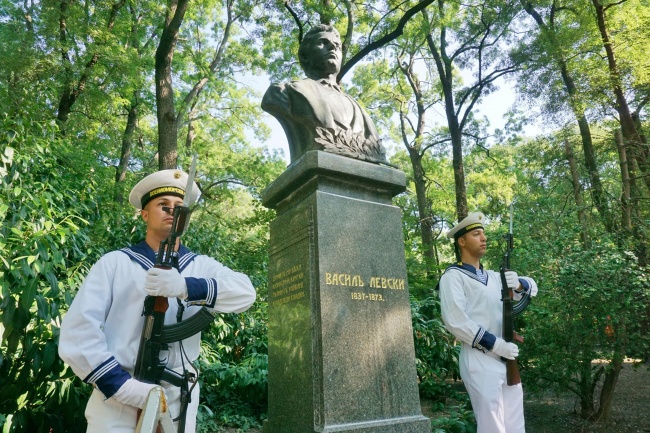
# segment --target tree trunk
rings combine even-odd
[[[598,411],[594,415],[592,419],[600,423],[605,423],[609,421],[614,393],[616,386],[623,364],[623,357],[620,353],[615,353],[609,369],[607,370],[601,391]]]
[[[589,123],[583,110],[578,108],[577,97],[577,90],[572,77],[569,73],[566,63],[563,59],[560,62],[561,75],[570,100],[570,104],[577,121],[580,133],[585,161],[585,165],[589,174],[591,185],[590,191],[594,204],[600,215],[604,226],[608,233],[613,233],[614,229],[613,223],[603,186],[600,178],[598,165],[596,159]]]
[[[172,63],[174,51],[178,38],[179,30],[190,0],[171,0],[164,28],[155,55],[155,75],[158,130],[159,169],[166,169],[177,168],[177,153],[178,131],[175,112],[172,79]]]
[[[428,278],[433,278],[434,256],[434,252],[433,247],[434,243],[433,234],[433,218],[426,193],[427,188],[424,170],[422,166],[422,157],[415,149],[409,148],[409,153],[413,170],[416,195],[418,207],[420,230],[423,254]]]
[[[619,121],[621,125],[622,133],[627,145],[628,158],[633,158],[637,161],[638,166],[644,173],[643,179],[646,183],[646,187],[650,189],[650,178],[649,174],[650,165],[646,159],[642,147],[643,142],[637,128],[625,96],[619,69],[616,58],[608,32],[605,17],[605,7],[597,0],[592,0],[596,13],[597,22],[607,57],[610,80],[612,90],[616,98],[615,108],[619,115]]]
[[[421,147],[425,124],[425,116],[426,110],[423,99],[420,82],[412,69],[412,59],[408,65],[398,57],[398,66],[407,79],[416,99],[417,115],[417,121],[412,142],[407,139],[405,116],[400,109],[400,123],[403,142],[409,154],[413,172],[417,200],[422,251],[425,263],[427,278],[433,278],[434,258],[433,218],[427,196],[427,184],[424,169],[422,165],[422,160],[424,152]]]
[[[119,203],[122,203],[124,199],[121,185],[124,180],[127,171],[132,149],[134,132],[137,126],[138,118],[138,101],[136,96],[132,102],[128,112],[127,123],[123,134],[120,161],[116,168],[114,200]]]
[[[595,410],[594,403],[594,388],[596,380],[592,377],[591,359],[583,359],[580,363],[579,378],[581,414],[581,418],[588,419],[593,415]]]
[[[456,209],[457,217],[459,221],[468,215],[467,197],[464,173],[463,157],[462,152],[462,134],[455,108],[453,89],[453,66],[451,61],[443,52],[439,52],[430,33],[427,36],[427,43],[437,65],[438,73],[442,86],[446,116],[452,144],[452,161],[454,173],[454,179],[456,202]]]
[[[619,156],[619,163],[621,171],[622,190],[621,199],[621,215],[622,227],[629,233],[631,233],[632,227],[632,222],[630,204],[630,193],[631,195],[630,180],[626,151],[622,135],[620,130],[616,130],[615,134],[615,138]]]
[[[570,169],[575,201],[577,208],[578,218],[582,228],[581,236],[585,250],[589,248],[589,239],[587,217],[582,196],[582,189],[576,162],[573,150],[569,140],[565,138],[564,142],[566,154]]]
[[[456,201],[456,210],[459,221],[465,218],[468,214],[467,196],[464,173],[464,169],[462,153],[462,141],[460,129],[451,130],[453,162],[454,178]]]

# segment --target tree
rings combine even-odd
[[[403,45],[398,43],[394,45],[395,53],[391,53],[392,66],[385,61],[378,61],[370,65],[357,67],[350,92],[369,108],[373,113],[377,124],[392,140],[402,144],[408,155],[408,162],[404,162],[397,154],[392,161],[403,167],[409,181],[413,185],[416,208],[416,226],[419,233],[420,242],[417,251],[424,257],[424,271],[430,280],[439,272],[435,250],[435,238],[434,231],[437,217],[433,212],[433,208],[440,208],[431,201],[429,189],[432,183],[430,175],[425,167],[430,157],[431,149],[440,146],[448,141],[445,137],[436,136],[435,128],[426,122],[426,113],[434,104],[438,96],[431,86],[431,80],[426,79],[420,80],[415,71],[416,55],[398,51]]]
[[[533,274],[540,287],[540,295],[534,301],[523,326],[526,337],[522,360],[527,383],[546,389],[553,387],[574,392],[580,400],[582,418],[606,422],[622,360],[632,351],[646,346],[647,342],[637,337],[644,329],[638,318],[644,314],[645,306],[636,302],[648,296],[648,283],[631,250],[617,247],[616,238],[601,234],[591,237],[588,247],[583,241],[584,226],[575,224],[575,214],[580,211],[579,202],[571,199],[576,195],[571,166],[567,159],[565,151],[557,142],[565,141],[565,133],[558,134],[527,143],[515,162],[517,167],[527,167],[518,175],[521,191],[518,195],[518,219],[526,222],[523,227],[518,226],[519,242],[526,247],[517,258],[516,266],[534,269]],[[619,174],[615,166],[601,172],[606,184],[611,184]],[[598,268],[598,279],[586,277]],[[599,233],[599,229],[588,225],[589,233]],[[580,179],[585,177],[584,169],[578,172]],[[602,391],[598,396],[595,391],[601,386]],[[611,160],[616,155],[604,155]]]
[[[591,187],[589,189],[592,195],[594,204],[599,212],[604,226],[608,233],[612,233],[614,229],[613,223],[605,193],[599,174],[600,169],[594,149],[589,121],[585,112],[584,96],[580,92],[576,85],[569,59],[572,49],[577,43],[573,39],[583,37],[584,32],[568,32],[566,27],[557,22],[561,13],[572,14],[567,20],[574,22],[573,8],[564,7],[554,2],[550,5],[548,16],[548,22],[535,8],[531,2],[522,2],[524,9],[534,20],[540,30],[541,41],[538,50],[542,50],[548,54],[560,76],[566,92],[569,105],[576,118],[581,138],[585,164],[589,174]]]
[[[626,142],[627,152],[627,168],[630,174],[629,178],[631,193],[631,200],[629,204],[630,214],[637,223],[640,218],[640,211],[638,207],[650,188],[650,165],[648,161],[648,152],[640,134],[627,101],[620,68],[617,59],[606,17],[606,11],[619,5],[619,3],[604,4],[597,0],[592,0],[596,15],[596,21],[606,55],[609,74],[609,80],[610,88],[615,97],[615,107],[619,120],[623,137]],[[639,260],[643,265],[648,263],[646,243],[647,236],[644,230],[635,229],[638,224],[634,223],[633,236],[636,240],[635,247]],[[637,177],[644,181],[646,188],[643,192],[637,183]]]
[[[164,26],[155,56],[155,75],[158,129],[159,169],[168,169],[176,167],[178,131],[176,123],[176,118],[174,102],[174,93],[172,83],[172,61],[181,26],[190,0],[169,0]]]
[[[70,8],[70,2],[67,0],[60,1],[59,28],[59,42],[60,50],[64,71],[64,85],[62,90],[57,113],[57,118],[60,128],[64,132],[65,124],[68,120],[72,107],[86,87],[88,81],[92,78],[93,70],[97,64],[100,56],[99,50],[104,43],[100,38],[96,43],[93,39],[88,40],[90,47],[91,47],[85,60],[80,60],[80,63],[84,63],[83,67],[80,72],[78,79],[74,78],[75,72],[73,71],[72,56],[68,32]],[[111,5],[110,9],[107,14],[105,27],[109,34],[114,28],[117,15],[126,2],[121,0]],[[102,13],[97,13],[78,18],[97,18],[102,19]]]
[[[456,195],[456,211],[459,220],[467,216],[468,212],[465,173],[463,165],[463,140],[472,119],[472,111],[482,96],[494,89],[494,82],[499,78],[516,70],[517,66],[509,63],[507,58],[502,56],[512,20],[516,12],[508,3],[490,2],[482,2],[474,4],[462,4],[451,1],[439,1],[435,10],[429,15],[428,11],[423,12],[427,24],[426,37],[427,46],[434,60],[436,69],[440,80],[449,135],[451,139]],[[458,88],[456,72],[456,68],[465,68],[475,75],[475,80],[471,85]]]

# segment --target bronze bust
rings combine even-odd
[[[273,115],[281,124],[287,136],[292,163],[308,150],[320,150],[366,161],[387,164],[385,151],[372,120],[359,104],[342,90],[336,82],[336,78],[341,66],[342,57],[340,36],[336,29],[327,25],[318,25],[311,28],[304,36],[299,48],[299,60],[307,78],[283,84],[275,83],[268,88],[262,100],[262,109]]]

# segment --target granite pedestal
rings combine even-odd
[[[320,151],[309,151],[289,166],[285,172],[263,192],[263,205],[277,210],[277,217],[271,224],[269,272],[269,395],[268,420],[264,428],[265,433],[347,432],[361,433],[427,433],[431,431],[430,420],[422,415],[418,390],[400,209],[391,204],[392,197],[405,190],[405,175],[398,170]]]

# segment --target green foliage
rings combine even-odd
[[[435,401],[442,402],[453,393],[452,380],[459,380],[458,359],[460,346],[456,345],[453,336],[445,330],[440,315],[440,307],[438,297],[434,296],[421,301],[411,298],[411,306],[417,370],[418,374],[420,395],[425,398],[431,399]]]
[[[201,431],[206,433],[218,431],[219,426],[226,426],[246,428],[259,426],[266,409],[268,358],[268,345],[266,329],[266,303],[257,302],[247,312],[236,315],[223,315],[216,320],[209,333],[204,334],[200,359],[201,403],[197,422]]]
[[[447,412],[434,414],[436,415],[432,420],[432,433],[475,433],[477,428],[475,418],[472,410],[468,408],[468,404],[466,403],[450,408]]]
[[[617,250],[616,246],[603,239],[587,251],[579,247],[569,245],[564,248],[563,260],[555,261],[552,272],[540,279],[545,290],[528,314],[526,334],[526,350],[522,355],[527,383],[532,388],[534,384],[543,389],[550,387],[575,393],[580,400],[583,408],[598,407],[594,402],[596,386],[603,380],[604,369],[608,368],[607,364],[594,363],[595,360],[611,361],[618,356],[646,354],[650,344],[650,336],[647,331],[646,309],[650,298],[650,283],[645,269],[639,268],[632,253]]]
[[[429,297],[437,276],[454,255],[443,231],[456,219],[454,173],[451,161],[449,110],[460,120],[468,109],[462,146],[469,210],[483,210],[490,219],[487,265],[494,268],[501,260],[500,235],[505,231],[506,207],[516,196],[514,268],[537,279],[541,293],[516,324],[527,338],[521,354],[526,387],[569,387],[585,401],[602,376],[591,364],[594,357],[608,360],[620,354],[648,357],[648,284],[630,251],[637,250],[618,228],[606,236],[590,195],[591,181],[577,157],[584,204],[576,205],[561,140],[568,136],[579,155],[573,113],[585,113],[590,122],[599,171],[613,215],[619,212],[620,172],[611,132],[620,126],[611,119],[612,101],[610,77],[590,3],[569,1],[557,10],[547,2],[537,3],[548,29],[524,20],[518,3],[441,1],[416,16],[386,50],[372,53],[344,85],[371,113],[386,145],[403,149],[407,141],[417,151],[426,191],[417,198],[410,149],[392,152],[392,160],[406,171],[409,190],[394,201],[403,211],[403,226],[421,396],[433,399],[440,414],[433,423],[434,431],[472,431],[473,418],[466,406],[443,407],[454,389],[448,383],[457,377],[457,347],[441,325],[436,297]],[[41,2],[12,2],[0,1],[0,113],[6,113],[0,124],[2,195],[0,199],[0,323],[0,421],[6,431],[83,431],[82,415],[88,389],[56,356],[58,325],[89,267],[104,252],[137,242],[144,237],[144,225],[123,199],[130,186],[157,165],[153,62],[166,5],[146,0],[137,4],[65,2],[66,10]],[[218,431],[222,426],[257,427],[265,412],[266,378],[266,317],[268,224],[275,214],[259,205],[259,192],[285,168],[280,156],[246,144],[252,137],[264,139],[269,131],[260,120],[259,97],[248,79],[264,70],[277,82],[303,75],[296,61],[298,27],[282,1],[222,3],[206,0],[190,3],[175,52],[173,74],[179,136],[193,137],[178,153],[183,168],[192,153],[198,153],[203,199],[182,242],[250,276],[258,292],[258,301],[248,313],[222,316],[203,336],[200,423],[205,431]],[[482,76],[515,63],[521,66],[520,100],[537,109],[542,103],[544,116],[562,127],[561,133],[527,142],[488,144],[505,138],[488,139],[486,123],[472,117],[475,109],[492,109],[469,104],[474,94],[497,91],[495,82],[476,89],[465,85],[476,81],[479,61]],[[647,128],[649,13],[646,0],[630,0],[609,8],[606,17],[622,80],[640,124]],[[330,18],[345,39],[346,59],[393,29],[404,10],[418,2],[351,2],[310,0],[290,3],[305,27]],[[444,28],[451,68],[445,71],[454,101],[442,102],[443,86],[425,34],[440,40]],[[418,198],[430,209],[434,232],[434,266],[424,263]],[[137,113],[125,180],[115,183],[115,169],[122,156],[127,115],[131,108]],[[77,96],[65,125],[65,138],[52,126],[64,94]],[[412,60],[420,85],[422,107],[399,66]],[[593,246],[585,250],[576,214],[584,209]],[[558,67],[563,60],[576,89],[570,100]],[[478,45],[468,39],[485,33],[488,21],[501,30]],[[641,185],[639,222],[647,221],[646,191]],[[421,136],[416,137],[418,108],[427,109]],[[113,6],[118,7],[113,24],[108,26]],[[398,113],[404,113],[405,130],[399,125]],[[485,47],[480,57],[472,47]],[[610,326],[614,336],[603,333]]]
[[[4,120],[2,130],[8,133],[2,137],[5,144],[0,169],[2,179],[0,243],[0,268],[2,321],[1,326],[0,386],[3,391],[0,400],[0,414],[6,417],[4,431],[46,431],[50,429],[72,431],[79,430],[85,421],[78,407],[88,393],[57,355],[57,342],[61,312],[70,301],[71,290],[77,287],[86,269],[85,260],[89,253],[88,238],[82,228],[87,224],[87,218],[96,212],[92,200],[95,187],[92,178],[82,171],[86,168],[70,164],[63,153],[54,152],[69,144],[57,139],[55,128],[48,124]]]

